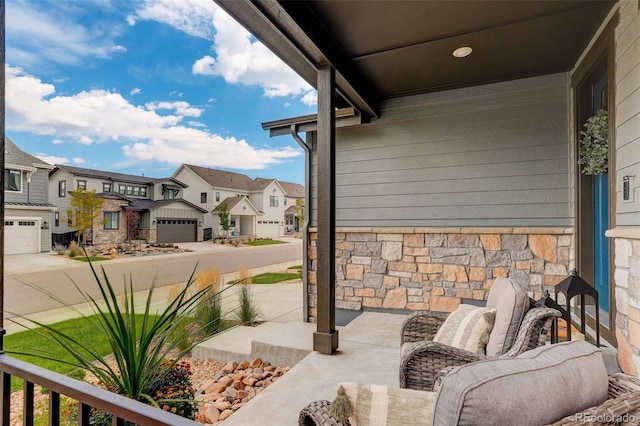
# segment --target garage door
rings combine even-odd
[[[194,242],[197,241],[197,220],[189,219],[159,219],[157,222],[157,227],[158,243],[164,243]]]
[[[257,233],[258,237],[265,238],[276,238],[282,235],[280,222],[276,221],[258,221],[257,229]]]
[[[40,252],[40,234],[39,221],[24,219],[5,218],[4,224],[5,240],[5,254],[15,254],[36,253]]]

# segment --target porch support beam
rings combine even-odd
[[[317,329],[313,337],[313,349],[323,354],[332,354],[338,347],[338,333],[335,329],[335,178],[335,69],[330,65],[321,65],[318,69],[318,110],[317,133],[317,161],[318,165],[317,192],[318,201],[317,216]]]

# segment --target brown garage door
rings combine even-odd
[[[197,220],[191,219],[158,219],[157,224],[157,241],[160,243],[168,243],[193,242],[197,241]]]

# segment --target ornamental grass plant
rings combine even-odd
[[[175,371],[176,365],[200,340],[187,341],[187,335],[177,332],[184,324],[187,318],[192,318],[201,300],[210,292],[208,288],[198,289],[194,287],[194,270],[186,284],[164,308],[152,308],[152,302],[157,280],[157,274],[148,292],[142,312],[136,312],[132,276],[124,282],[122,295],[118,295],[104,268],[98,273],[91,262],[89,262],[100,296],[95,298],[73,281],[75,288],[92,308],[94,315],[86,315],[67,303],[58,296],[41,288],[35,288],[70,309],[91,323],[92,327],[105,336],[112,353],[113,361],[105,360],[91,340],[65,333],[52,326],[36,321],[30,321],[38,327],[32,329],[56,347],[71,355],[71,360],[62,360],[43,349],[31,353],[21,352],[16,353],[60,362],[87,370],[97,378],[103,387],[113,392],[156,406],[169,402],[170,398],[160,400],[150,393],[156,392],[154,383],[164,383]]]

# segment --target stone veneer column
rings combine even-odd
[[[573,237],[571,230],[562,228],[341,228],[336,233],[336,307],[353,310],[372,308],[407,310],[428,310],[450,312],[464,301],[484,301],[495,277],[508,277],[523,284],[534,298],[540,298],[545,290],[550,290],[567,275],[573,262]],[[311,319],[315,318],[316,306],[316,237],[315,230],[311,230],[308,251],[308,277],[309,311]]]
[[[606,236],[614,238],[615,246],[615,271],[614,275],[616,307],[616,338],[618,346],[620,367],[628,374],[637,375],[640,368],[640,229],[626,228],[620,227],[606,232]]]

